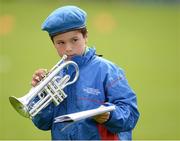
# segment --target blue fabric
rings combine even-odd
[[[107,102],[111,105],[116,105],[116,110],[110,113],[110,118],[104,125],[110,132],[118,134],[119,139],[124,140],[130,140],[132,135],[131,136],[132,130],[135,126],[139,117],[139,114],[136,101],[136,96],[133,91],[128,84],[124,73],[122,69],[121,69],[111,62],[103,58],[96,56],[94,48],[90,48],[86,54],[82,56],[77,56],[71,59],[79,65],[80,73],[78,80],[73,84],[69,86],[64,89],[68,96],[61,104],[56,107],[52,104],[46,108],[39,114],[33,119],[34,124],[39,128],[43,130],[51,130],[52,134],[52,139],[65,140],[97,140],[101,139],[100,135],[97,128],[97,124],[92,118],[88,118],[84,120],[79,121],[72,124],[66,123],[53,123],[55,117],[62,115],[91,109],[99,107],[103,103]],[[75,71],[70,68],[66,71],[73,76]]]
[[[53,11],[47,18],[42,25],[42,30],[44,30],[48,32],[50,36],[53,36],[57,34],[73,30],[82,28],[86,26],[86,15],[87,15],[85,11],[75,6],[66,6],[59,8]]]

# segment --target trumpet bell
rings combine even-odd
[[[13,96],[9,97],[9,100],[14,109],[21,115],[28,118],[29,116],[30,118],[30,116],[26,107],[19,99]]]

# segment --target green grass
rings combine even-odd
[[[59,58],[47,34],[40,29],[41,24],[50,12],[61,5],[70,4],[74,4],[80,6],[88,12],[89,45],[95,45],[98,53],[102,54],[107,58],[113,61],[124,69],[129,82],[131,86],[137,94],[138,100],[138,104],[141,115],[138,124],[134,130],[133,139],[180,139],[180,114],[179,110],[180,104],[180,86],[179,41],[179,14],[179,5],[153,5],[123,4],[115,1],[102,3],[93,1],[89,2],[85,1],[81,2],[77,1],[37,1],[6,1],[0,0],[0,16],[9,15],[12,19],[12,31],[6,34],[0,34],[0,139],[50,139],[50,132],[38,130],[31,121],[20,116],[11,106],[7,98],[12,95],[20,97],[26,94],[30,88],[29,84],[33,73],[36,69],[41,67],[50,68],[56,63]],[[98,22],[97,21],[101,16],[102,20]],[[5,27],[0,27],[1,29]]]

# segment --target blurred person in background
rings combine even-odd
[[[53,103],[45,108],[32,119],[33,123],[41,130],[51,130],[52,140],[132,140],[132,131],[138,121],[139,115],[135,93],[129,86],[123,70],[113,63],[96,54],[95,48],[89,47],[87,45],[88,32],[86,26],[86,19],[87,15],[85,11],[75,6],[63,6],[52,12],[47,18],[42,25],[42,30],[47,31],[60,57],[61,57],[65,54],[68,56],[67,60],[71,60],[77,63],[80,71],[78,80],[73,84],[64,88],[65,93],[67,94],[67,98],[56,107]],[[111,105],[115,105],[116,109],[113,111],[102,114],[76,122],[65,128],[68,123],[54,123],[54,118],[59,116],[82,111],[96,108],[105,103]],[[34,74],[31,82],[33,87],[36,86],[46,73],[46,69],[38,69]],[[75,72],[69,68],[65,68],[67,73],[73,76]]]

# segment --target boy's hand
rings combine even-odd
[[[106,112],[106,113],[101,114],[93,117],[93,119],[97,122],[101,124],[105,122],[109,119],[110,115],[110,112]]]
[[[43,78],[47,73],[47,69],[39,69],[35,71],[32,78],[31,84],[34,88],[38,83],[38,82],[42,80]]]

